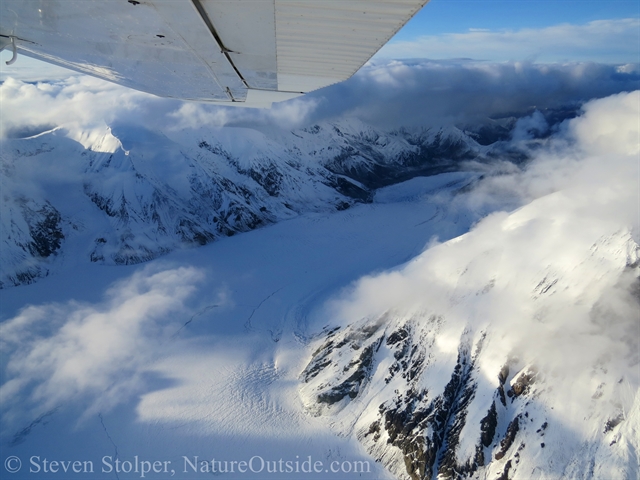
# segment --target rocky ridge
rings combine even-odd
[[[273,136],[242,128],[187,130],[168,134],[125,125],[110,127],[90,145],[84,145],[67,137],[65,131],[56,129],[26,138],[5,139],[2,143],[3,212],[2,287],[28,284],[53,271],[65,255],[110,265],[133,264],[153,259],[183,245],[203,245],[219,238],[250,230],[306,212],[344,210],[355,203],[371,201],[375,189],[414,177],[458,170],[468,160],[488,161],[495,146],[484,146],[475,141],[472,135],[454,127],[435,129],[398,130],[388,133],[354,120],[314,126]],[[66,246],[72,238],[83,238],[74,252],[66,252]]]
[[[492,278],[489,267],[480,274],[475,262],[457,267],[456,290],[448,301],[450,308],[430,303],[429,288],[414,305],[393,306],[367,317],[333,320],[312,344],[314,350],[300,377],[302,398],[309,413],[323,417],[342,435],[355,435],[375,458],[398,478],[409,480],[443,479],[632,478],[639,472],[633,451],[637,451],[640,397],[633,387],[638,363],[637,336],[630,331],[614,341],[616,351],[591,357],[572,369],[549,363],[534,352],[547,349],[541,339],[521,339],[518,326],[495,325],[493,319],[473,314],[476,302],[500,303],[516,278]],[[640,248],[627,233],[618,232],[583,252],[579,260],[554,278],[530,279],[530,299],[522,302],[523,329],[527,329],[526,312],[550,312],[581,275],[615,257],[617,265],[598,280],[622,291],[626,299],[640,309],[638,255]],[[609,300],[618,294],[609,292],[588,301],[584,287],[573,309],[587,305],[589,322],[595,325],[617,316]],[[504,347],[506,337],[508,346],[530,341],[540,345],[537,349]],[[405,268],[417,268],[427,260],[418,258]],[[590,339],[577,335],[569,340],[577,344]],[[564,300],[564,308],[575,300],[568,296]],[[475,273],[490,278],[473,279]],[[527,216],[527,206],[521,214]]]

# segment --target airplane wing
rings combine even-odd
[[[32,57],[136,89],[165,97],[256,106],[290,98],[349,78],[411,18],[429,0],[61,0],[1,0],[0,5],[0,44]]]

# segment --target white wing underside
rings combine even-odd
[[[3,0],[0,4],[0,36],[14,39],[18,52],[58,65],[161,96],[190,100],[222,102],[260,107],[348,79],[429,0],[139,0]]]

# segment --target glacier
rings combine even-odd
[[[588,102],[575,118],[536,131],[536,117],[508,119],[496,127],[489,143],[468,127],[382,129],[355,119],[327,122],[289,131],[204,127],[161,131],[117,122],[83,137],[57,127],[2,141],[2,287],[0,294],[2,368],[2,462],[15,455],[23,465],[11,478],[32,478],[34,465],[49,461],[92,461],[97,473],[74,473],[73,478],[140,478],[140,472],[101,472],[104,462],[147,460],[169,462],[174,470],[148,474],[154,478],[208,478],[212,472],[195,472],[185,461],[246,461],[255,456],[274,461],[369,462],[370,471],[308,474],[317,478],[424,479],[637,478],[640,416],[637,171],[637,91]],[[246,474],[227,471],[224,478],[276,478],[268,472]],[[60,473],[37,471],[42,478],[61,478]]]

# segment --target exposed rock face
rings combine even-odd
[[[498,350],[503,333],[488,319],[466,320],[456,316],[464,302],[476,302],[479,296],[503,295],[495,291],[510,284],[499,279],[478,282],[468,297],[453,295],[450,310],[436,311],[427,304],[390,310],[335,327],[322,334],[301,377],[301,396],[310,414],[327,417],[339,433],[355,435],[373,456],[399,478],[408,480],[501,478],[507,479],[552,478],[633,478],[639,469],[632,452],[638,450],[638,442],[632,433],[638,424],[637,412],[640,399],[633,387],[623,387],[621,378],[630,379],[637,364],[637,338],[633,347],[620,344],[620,355],[598,356],[593,365],[578,365],[570,372],[562,365],[551,373],[532,363],[530,349]],[[628,237],[612,235],[597,255],[588,250],[584,261],[555,276],[554,287],[572,284],[589,262],[600,265],[604,258],[619,258],[609,283],[623,282],[626,301],[636,298],[638,245]],[[540,278],[530,279],[530,299],[541,311],[558,300],[553,287],[540,294]],[[605,313],[599,300],[591,299],[591,318],[615,318],[617,314]],[[591,392],[576,393],[584,385],[575,377],[599,379]],[[460,279],[446,279],[462,291],[468,268],[459,267]],[[613,365],[627,365],[631,370],[616,371]],[[372,292],[372,280],[367,280],[366,292]],[[600,457],[601,464],[588,460]],[[622,280],[631,274],[634,281]],[[422,266],[423,259],[414,260]]]
[[[24,218],[26,218],[32,240],[26,247],[31,254],[46,258],[54,254],[61,247],[61,242],[64,238],[60,225],[61,217],[59,212],[47,202],[36,211],[32,210],[26,203],[22,205]]]
[[[328,341],[316,351],[302,375],[304,398],[309,399],[307,407],[316,414],[335,414],[335,409],[348,409],[348,403],[358,395],[368,383],[383,381],[386,400],[379,405],[375,413],[376,419],[364,428],[356,428],[356,433],[369,449],[395,473],[401,477],[408,475],[413,480],[429,478],[465,478],[485,465],[485,458],[490,458],[490,447],[497,440],[498,414],[496,403],[501,398],[497,390],[482,402],[485,415],[480,421],[479,436],[473,457],[461,463],[456,454],[466,422],[469,409],[476,396],[477,383],[475,361],[482,350],[484,334],[475,339],[465,333],[446,383],[439,379],[440,389],[427,388],[424,377],[439,362],[434,356],[433,348],[444,318],[435,316],[398,324],[385,316],[370,324],[364,322],[341,331],[334,331],[327,334]],[[513,442],[511,430],[507,429],[507,440],[503,440],[505,453]],[[370,369],[373,363],[379,366],[377,371]],[[363,352],[354,358],[353,352]],[[422,321],[429,325],[425,330]]]
[[[6,237],[4,250],[12,255],[6,260],[12,265],[4,265],[8,272],[0,281],[0,288],[10,285],[28,284],[49,273],[49,260],[57,254],[60,249],[65,236],[63,232],[62,219],[59,211],[54,208],[47,200],[41,203],[22,197],[11,199],[5,199],[10,212],[10,220],[4,233]]]

